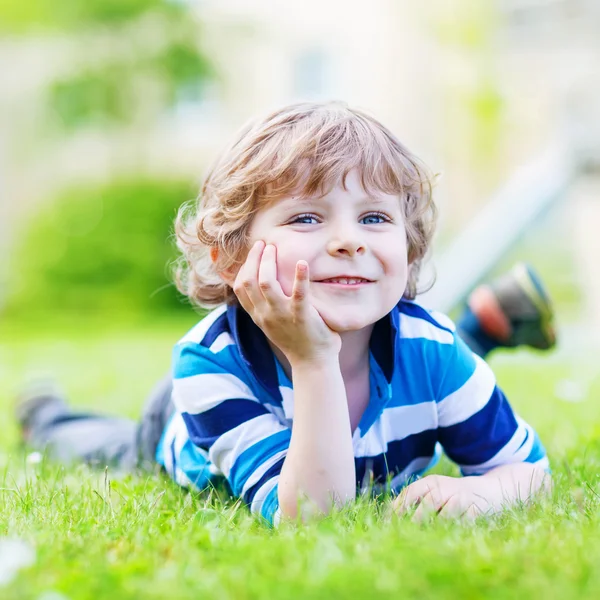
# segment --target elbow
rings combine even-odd
[[[280,486],[278,493],[279,508],[282,520],[289,520],[294,521],[297,519],[299,511],[299,504],[297,496],[284,492]]]
[[[550,473],[541,466],[525,462],[521,462],[513,465],[513,471],[520,481],[529,482],[529,486],[532,491],[541,490],[550,485],[552,480]]]
[[[530,487],[533,493],[544,494],[549,494],[552,490],[552,479],[551,475],[547,470],[540,466],[526,463],[522,464],[526,464],[529,468],[528,474],[529,474]]]
[[[552,480],[551,476],[542,466],[524,462],[507,464],[490,471],[489,475],[497,477],[501,486],[505,491],[510,490],[513,497],[522,501],[527,501],[535,496],[546,495],[550,493],[552,489]]]

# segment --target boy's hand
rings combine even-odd
[[[302,363],[319,361],[325,358],[330,358],[332,352],[337,356],[341,347],[341,337],[328,327],[309,300],[309,275],[307,262],[301,261],[297,263],[293,288],[291,297],[286,296],[277,278],[276,249],[274,245],[266,245],[261,241],[257,241],[252,247],[234,282],[233,289],[241,305],[265,334],[285,355],[291,365]]]
[[[430,475],[411,484],[395,499],[393,507],[396,513],[401,515],[416,507],[413,517],[414,521],[421,522],[436,515],[443,518],[472,520],[482,515],[496,513],[499,509],[497,496],[498,486],[491,481],[481,477],[468,477],[460,478],[437,475]]]

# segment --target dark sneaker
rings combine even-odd
[[[65,395],[54,382],[47,380],[39,380],[28,385],[18,396],[14,411],[17,422],[20,428],[21,438],[25,444],[29,441],[32,428],[49,422],[67,411],[67,403]]]
[[[530,265],[519,263],[508,272],[488,284],[478,286],[469,296],[468,305],[477,318],[484,332],[504,345],[512,347],[525,345],[544,350],[552,348],[556,343],[556,335],[553,325],[554,315],[551,300],[539,277]]]

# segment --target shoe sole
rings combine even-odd
[[[535,273],[532,268],[525,263],[519,263],[511,270],[511,274],[528,299],[538,311],[540,315],[540,328],[549,348],[555,345],[556,341],[556,335],[552,325],[553,317],[553,313],[549,297],[542,286],[538,276]]]

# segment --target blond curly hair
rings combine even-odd
[[[437,212],[432,197],[432,179],[426,167],[384,126],[371,116],[339,102],[326,103],[302,103],[286,106],[246,125],[210,169],[197,200],[183,206],[177,217],[175,228],[177,244],[182,254],[174,269],[177,288],[195,304],[208,307],[236,300],[233,291],[218,275],[242,263],[249,248],[249,231],[254,215],[266,204],[301,189],[303,198],[326,194],[340,182],[344,184],[349,171],[357,169],[365,192],[393,194],[399,197],[405,222],[410,270],[404,298],[415,299],[421,263],[429,247],[434,230]],[[211,257],[211,249],[219,250]]]

